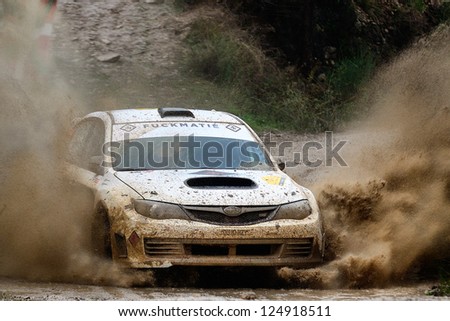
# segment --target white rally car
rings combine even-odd
[[[177,108],[132,109],[90,113],[76,124],[69,147],[69,172],[76,181],[92,191],[95,210],[93,221],[93,244],[96,251],[127,267],[138,268],[161,268],[175,266],[283,266],[307,267],[321,262],[324,250],[322,220],[316,200],[309,190],[299,185],[281,171],[251,128],[236,116],[224,112]]]

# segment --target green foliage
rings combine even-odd
[[[346,98],[350,97],[356,93],[359,86],[370,78],[376,66],[375,58],[373,54],[367,51],[361,51],[355,56],[341,60],[332,72],[330,76],[330,86],[343,97]]]
[[[439,7],[437,12],[436,15],[439,22],[440,23],[446,23],[450,22],[450,1],[444,3]]]
[[[268,77],[276,77],[277,70],[275,66],[263,53],[254,42],[254,40],[242,34],[238,34],[228,30],[223,26],[213,21],[204,19],[200,19],[194,23],[188,36],[187,40],[191,48],[191,53],[189,57],[189,66],[197,73],[208,79],[221,84],[233,84],[237,83],[242,84],[248,83],[269,84]]]
[[[433,287],[429,292],[428,290],[428,295],[439,296],[450,296],[450,272],[442,271],[441,270],[441,275],[439,284],[438,285]]]
[[[427,5],[425,1],[423,0],[408,0],[408,5],[415,10],[421,13],[423,13],[426,11],[427,7]]]
[[[439,286],[440,292],[443,296],[450,296],[450,280],[444,280],[446,281],[442,281]]]
[[[245,120],[250,126],[254,130],[258,133],[268,132],[274,129],[281,128],[285,128],[279,123],[278,123],[276,119],[270,118],[266,115],[261,114],[257,114],[250,112],[247,110],[243,109],[241,105],[235,106],[229,109],[230,112]]]
[[[255,127],[264,128],[270,126],[282,129],[292,129],[300,131],[321,131],[335,128],[356,114],[365,113],[354,101],[362,85],[369,80],[379,62],[387,61],[400,50],[441,22],[450,21],[450,2],[435,6],[424,0],[409,0],[400,2],[369,0],[316,1],[311,9],[315,13],[308,15],[304,4],[286,0],[272,2],[270,6],[261,6],[260,1],[254,0],[239,2],[225,0],[220,2],[227,13],[218,20],[210,19],[201,19],[194,23],[187,39],[190,49],[187,65],[196,75],[232,92],[233,105],[245,119],[255,123]],[[259,42],[260,36],[270,43],[265,46],[277,46],[272,55],[282,63],[277,65],[262,49]],[[217,5],[217,0],[174,0],[180,5],[189,6],[210,4]],[[237,14],[243,25],[254,26],[255,21],[259,27],[253,32],[244,32],[232,14]],[[289,62],[296,65],[288,72],[279,66]],[[283,11],[288,4],[291,9],[289,15]],[[272,10],[280,14],[274,21]],[[335,48],[333,52],[323,52],[327,48]]]
[[[333,128],[339,121],[340,114],[336,112],[337,99],[333,96],[335,91],[328,91],[318,99],[308,94],[298,85],[299,79],[292,79],[271,60],[267,57],[259,46],[256,40],[251,38],[237,28],[225,28],[221,24],[211,20],[201,19],[194,23],[188,36],[187,41],[191,50],[187,61],[190,71],[219,85],[226,86],[234,93],[236,102],[241,112],[233,111],[245,119],[258,130],[268,128],[291,129],[304,132],[319,131]],[[342,67],[342,72],[334,78],[338,85],[338,77],[352,77],[351,71]],[[345,87],[355,85],[349,82]]]

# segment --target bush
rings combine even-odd
[[[283,128],[293,128],[298,127],[309,129],[311,116],[305,111],[308,101],[305,95],[299,90],[289,87],[287,80],[273,62],[265,56],[255,40],[243,33],[237,28],[229,28],[231,22],[227,22],[228,28],[220,24],[210,20],[201,19],[194,23],[187,39],[191,49],[187,65],[197,74],[220,85],[230,87],[230,91],[237,93],[236,101],[240,106],[244,115],[256,122],[263,123],[272,127]]]
[[[234,93],[236,102],[239,106],[234,112],[247,119],[257,128],[272,127],[303,132],[315,132],[334,129],[343,122],[351,118],[355,112],[353,100],[360,86],[371,77],[376,65],[375,55],[368,50],[361,49],[339,61],[327,76],[318,77],[319,72],[313,72],[305,80],[295,68],[285,69],[278,67],[273,59],[268,57],[259,45],[258,40],[242,30],[229,17],[229,21],[218,22],[211,19],[200,19],[193,24],[187,38],[190,52],[186,61],[190,71],[223,87],[228,87],[230,92]]]
[[[345,99],[355,94],[362,83],[368,80],[372,75],[376,66],[375,58],[373,54],[367,51],[362,51],[352,57],[343,59],[336,66],[331,73],[329,83],[331,87]]]
[[[427,292],[428,295],[437,296],[450,296],[450,279],[445,279],[447,280],[443,280],[437,285],[432,287],[432,289]]]
[[[220,84],[232,84],[237,82],[240,84],[250,84],[254,83],[261,84],[268,81],[268,77],[278,77],[276,67],[264,54],[253,39],[235,29],[231,30],[222,25],[206,19],[200,19],[193,24],[190,33],[187,38],[191,51],[188,63],[194,72]]]

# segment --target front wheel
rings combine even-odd
[[[104,208],[100,207],[95,213],[92,220],[91,229],[91,246],[93,254],[98,257],[103,258],[111,259],[112,257],[111,245],[110,234],[110,225],[107,212]]]

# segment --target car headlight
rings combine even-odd
[[[274,218],[275,219],[295,219],[299,220],[303,219],[307,217],[312,213],[312,209],[310,205],[308,200],[300,200],[302,201],[297,201],[292,203],[281,205]]]
[[[154,219],[179,219],[188,220],[189,218],[185,213],[178,205],[166,203],[152,201],[146,200],[134,200],[134,207],[136,212],[144,216]]]

